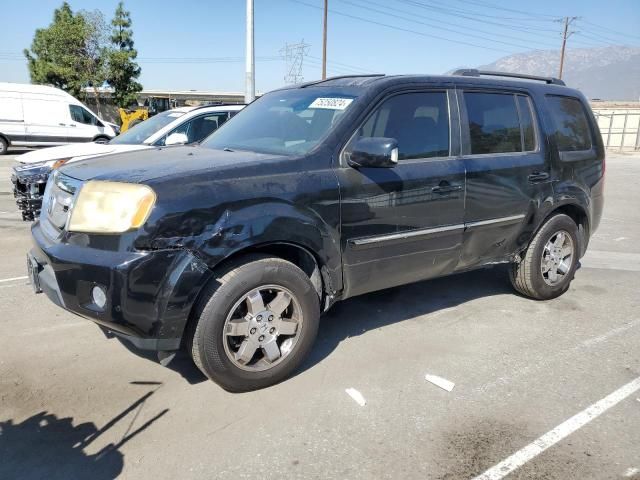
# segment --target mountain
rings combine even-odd
[[[614,46],[606,47],[571,49],[567,49],[565,59],[563,78],[567,85],[580,90],[590,99],[596,98],[606,100],[631,100],[638,101],[640,97],[640,47]],[[505,71],[546,76],[558,76],[559,60],[559,51],[533,51],[504,57],[495,62],[476,68],[488,70]]]

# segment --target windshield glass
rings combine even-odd
[[[125,132],[116,137],[109,142],[111,144],[125,144],[134,145],[141,144],[151,136],[164,127],[178,118],[184,115],[184,112],[166,111],[154,116],[132,127]]]
[[[349,107],[355,97],[325,90],[311,89],[294,89],[275,92],[265,95],[240,112],[237,116],[207,138],[201,145],[208,148],[217,149],[247,150],[260,153],[283,154],[288,155],[303,154],[309,151],[323,139]]]

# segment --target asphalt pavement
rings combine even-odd
[[[57,308],[43,295],[34,295],[25,277],[25,255],[30,247],[29,224],[22,221],[12,197],[9,176],[14,155],[0,156],[0,479],[134,478],[261,479],[304,478],[333,479],[469,479],[482,474],[488,479],[640,479],[640,189],[640,155],[608,154],[604,217],[568,293],[550,302],[535,302],[513,293],[503,266],[400,287],[344,301],[324,316],[311,357],[294,377],[274,387],[246,394],[230,394],[204,378],[186,357],[176,360],[169,369],[133,355],[116,340],[106,339],[94,324]],[[451,392],[425,380],[427,373],[456,383]],[[366,402],[363,407],[344,391],[355,388]]]

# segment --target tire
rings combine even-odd
[[[510,266],[510,279],[513,286],[518,292],[528,297],[539,300],[548,300],[558,297],[568,290],[577,268],[579,256],[578,227],[572,218],[564,214],[557,214],[548,219],[537,232],[527,249],[520,263],[515,263]],[[556,250],[555,257],[551,250],[555,250],[552,243],[560,243],[560,238],[564,239],[564,244]],[[562,260],[569,248],[569,243],[572,250],[571,257],[566,259]],[[568,236],[571,242],[564,237],[558,236],[562,234]],[[551,265],[548,273],[543,271]],[[558,275],[563,269],[566,273]],[[555,265],[554,261],[561,263]],[[552,275],[555,269],[556,274]]]
[[[196,365],[209,378],[228,391],[241,392],[259,389],[278,383],[291,375],[309,353],[316,338],[320,313],[319,297],[308,276],[295,265],[279,258],[260,255],[252,255],[243,258],[241,263],[230,266],[205,288],[195,309],[190,327],[188,348]],[[280,309],[272,307],[277,303],[274,294],[286,298],[288,294],[292,298],[283,312],[277,313]],[[238,359],[243,346],[250,345],[243,350],[249,353],[259,340],[271,345],[257,347],[254,354],[247,353],[248,362],[245,358]],[[230,324],[233,315],[238,323],[242,323],[243,332],[236,336],[232,335]],[[270,362],[266,351],[273,348],[272,341],[276,343],[280,357]],[[249,297],[256,298],[256,291],[262,303],[251,313]],[[289,329],[295,323],[295,334],[280,334],[281,330]],[[298,323],[285,321],[288,315],[302,318]],[[273,336],[270,327],[277,327]],[[262,323],[256,323],[264,316]]]
[[[8,153],[8,144],[7,140],[0,136],[0,155],[4,155]]]
[[[107,143],[111,140],[110,139],[109,137],[101,136],[100,137],[96,137],[94,140],[94,143],[106,144]]]

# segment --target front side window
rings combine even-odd
[[[226,122],[228,118],[228,112],[218,112],[210,114],[198,116],[190,120],[179,126],[168,134],[167,137],[174,133],[181,133],[186,135],[187,139],[187,144],[196,143],[202,141]]]
[[[362,137],[385,137],[395,139],[398,143],[398,159],[403,160],[449,156],[449,118],[447,96],[446,92],[426,92],[424,93],[410,93],[395,95],[387,100],[371,114],[353,138],[352,143]]]
[[[78,105],[69,105],[72,120],[79,123],[90,125],[97,125],[97,118],[84,108]]]
[[[208,148],[219,149],[245,150],[263,153],[287,155],[305,154],[321,142],[348,110],[356,96],[345,94],[339,90],[324,88],[299,88],[279,91],[264,95],[237,114],[233,121],[206,139],[201,145]]]
[[[578,99],[574,98],[559,96],[546,96],[556,128],[556,140],[559,151],[571,151],[590,150],[592,147],[592,140],[589,125],[583,105]]]

